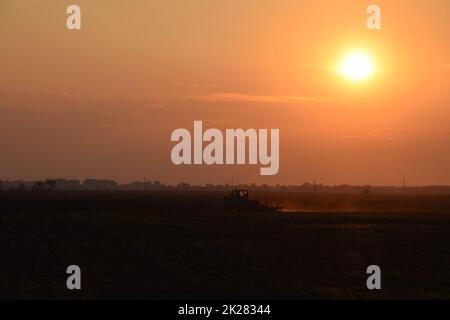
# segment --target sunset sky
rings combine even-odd
[[[358,184],[401,185],[404,176],[409,185],[450,184],[450,0],[397,0],[393,1],[327,0],[163,0],[95,0],[58,1],[46,0],[0,0],[0,179],[87,178],[110,178],[122,182],[158,179],[165,183],[227,183],[232,175],[236,183],[298,184],[316,179],[323,184]],[[280,172],[274,176],[259,176],[259,166],[174,166],[170,159],[171,148],[170,133],[177,128],[192,129],[194,120],[203,120],[204,126],[215,128],[280,128]],[[371,59],[375,72],[367,79],[353,81],[339,73],[339,65],[348,53],[362,49]],[[366,26],[366,7],[374,2],[382,8],[382,31],[369,31]],[[82,12],[82,29],[70,31],[66,29],[66,7],[71,4],[80,5]]]

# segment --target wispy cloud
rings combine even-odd
[[[430,128],[381,128],[369,131],[368,135],[373,138],[378,138],[393,141],[403,141],[411,139],[411,138],[415,140],[429,138],[435,138],[444,137],[446,138],[450,136],[450,132],[449,131]]]
[[[312,131],[311,132],[305,131],[298,131],[294,133],[294,136],[298,137],[311,138],[321,138],[342,139],[351,139],[362,140],[369,139],[369,135],[364,135],[350,134],[339,132],[334,132],[328,131],[324,132]]]
[[[448,64],[442,64],[441,63],[440,68],[449,69],[450,69],[450,63],[446,63]]]
[[[325,103],[330,101],[325,99],[320,98],[303,96],[279,96],[261,95],[245,94],[229,92],[217,92],[215,93],[210,93],[202,95],[188,96],[189,99],[208,102],[243,102],[266,103],[297,103],[301,102],[320,103]]]
[[[382,140],[396,142],[416,141],[426,139],[437,139],[442,138],[446,139],[450,138],[450,131],[433,129],[431,128],[380,128],[367,131],[366,133],[359,134],[344,132],[337,132],[327,131],[323,132],[313,131],[298,131],[293,135],[297,136],[311,138],[321,138],[344,139],[371,140]]]

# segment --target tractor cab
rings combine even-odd
[[[248,201],[248,190],[236,189],[231,192],[231,198],[238,200]]]
[[[256,200],[249,200],[249,194],[248,190],[240,189],[235,189],[231,191],[229,196],[224,198],[224,205],[226,211],[240,212],[272,212],[281,211],[282,207],[277,205],[275,206],[270,206],[266,204],[262,204]]]
[[[229,196],[224,198],[224,202],[225,208],[228,211],[241,211],[245,210],[247,206],[249,201],[248,196],[248,190],[239,189],[236,189],[232,190]]]

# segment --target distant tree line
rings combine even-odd
[[[0,181],[0,190],[11,190],[26,191],[24,190],[39,191],[68,190],[123,190],[146,191],[157,190],[210,191],[228,191],[233,188],[246,189],[253,191],[270,192],[304,192],[313,193],[317,192],[324,193],[360,193],[364,194],[379,193],[418,193],[441,194],[450,194],[450,186],[405,186],[401,187],[395,186],[346,185],[332,185],[334,186],[306,182],[300,185],[275,185],[239,184],[233,186],[229,184],[214,184],[194,185],[186,182],[182,182],[176,185],[167,185],[157,180],[151,181],[136,181],[126,184],[120,184],[113,180],[88,178],[83,181],[79,180],[61,179],[49,179],[36,181],[8,180]]]

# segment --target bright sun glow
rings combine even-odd
[[[340,66],[339,70],[341,74],[352,80],[359,81],[367,78],[371,76],[374,71],[373,64],[370,58],[367,54],[359,52],[355,52],[345,56]]]

